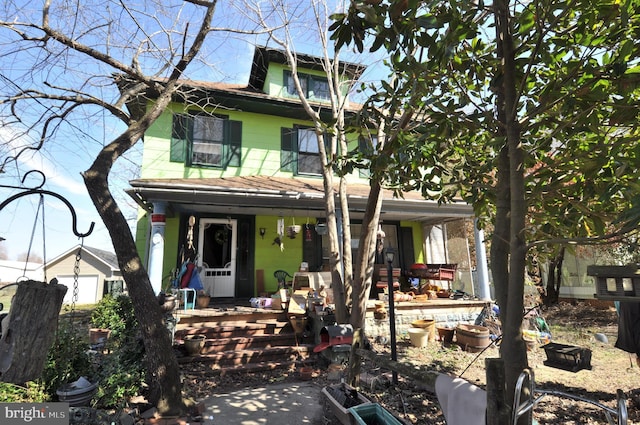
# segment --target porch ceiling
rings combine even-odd
[[[232,215],[236,214],[251,215],[272,215],[320,217],[324,216],[324,196],[322,179],[284,178],[255,176],[204,179],[137,179],[130,182],[132,188],[126,191],[145,209],[151,210],[153,202],[166,202],[168,206],[168,213],[203,213]],[[391,190],[383,190],[382,219],[386,221],[404,220],[434,223],[473,216],[472,207],[462,202],[440,205],[434,201],[426,200],[417,192],[404,193],[404,199],[394,198]],[[369,191],[369,186],[352,184],[348,187],[350,211],[353,219],[361,219],[365,210]]]

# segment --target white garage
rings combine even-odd
[[[56,278],[60,284],[65,285],[68,289],[63,302],[68,305],[72,302],[76,265],[76,257],[80,255],[80,261],[78,265],[78,295],[77,304],[94,304],[100,301],[106,293],[120,294],[125,290],[123,280],[118,265],[116,255],[108,251],[90,247],[78,245],[45,264],[44,276],[49,280]]]
[[[78,297],[75,304],[91,304],[95,303],[99,296],[99,275],[83,275],[78,277]],[[73,300],[74,280],[74,275],[56,275],[59,284],[65,285],[68,289],[65,295],[63,302],[65,304],[71,304]]]

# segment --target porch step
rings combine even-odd
[[[202,353],[214,353],[227,351],[246,350],[254,350],[274,347],[291,346],[296,346],[300,342],[293,333],[275,335],[259,335],[248,337],[216,338],[207,340]]]
[[[288,322],[288,320],[286,312],[279,310],[257,309],[252,311],[244,309],[240,310],[231,309],[222,311],[210,309],[197,310],[177,311],[178,322],[177,329],[188,327],[207,327],[220,326],[232,322],[254,323],[264,321]]]
[[[288,362],[305,359],[309,357],[313,352],[313,345],[306,344],[298,346],[294,346],[272,347],[254,350],[236,350],[219,352],[207,353],[206,348],[202,354],[182,357],[178,358],[178,363],[182,364],[194,362],[209,363],[214,363],[218,366],[222,367],[227,366],[237,366],[250,364]]]
[[[176,326],[175,337],[176,347],[182,356],[177,358],[179,363],[185,365],[196,363],[206,365],[206,373],[236,373],[289,368],[295,370],[296,365],[305,362],[313,362],[316,356],[313,352],[313,337],[307,335],[305,339],[301,334],[296,336],[285,312],[279,310],[259,309],[243,306],[224,305],[210,308],[183,311],[177,312],[179,320]],[[201,354],[189,357],[184,349],[183,341],[186,336],[196,334],[205,335],[205,344]]]
[[[197,324],[192,326],[187,326],[177,327],[175,335],[175,339],[183,339],[186,335],[195,334],[203,334],[209,339],[224,338],[245,337],[267,335],[276,335],[286,333],[292,333],[293,331],[289,322],[270,320],[260,320],[262,321],[252,323],[248,322],[228,322],[218,325],[209,325],[206,323]]]

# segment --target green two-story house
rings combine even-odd
[[[188,255],[195,258],[206,291],[213,297],[249,298],[263,291],[273,291],[278,287],[273,272],[282,268],[293,275],[305,262],[310,272],[328,270],[327,237],[323,231],[325,204],[317,140],[310,121],[301,106],[284,52],[264,47],[256,47],[247,86],[189,81],[184,83],[171,105],[145,134],[140,178],[130,182],[130,195],[142,206],[135,237],[145,259],[155,291],[169,284],[171,274]],[[414,262],[457,263],[461,283],[470,291],[471,263],[463,223],[472,217],[472,209],[465,203],[442,205],[423,199],[419,193],[406,193],[403,199],[394,198],[390,191],[384,193],[381,220],[385,247],[393,247],[397,253],[393,266],[408,269]],[[329,116],[327,78],[317,57],[298,54],[297,64],[302,86],[315,109]],[[349,199],[353,240],[358,242],[360,222],[370,188],[366,176],[357,172],[349,176]],[[364,68],[356,64],[341,63],[342,76],[356,81]],[[347,114],[357,112],[358,104],[348,104]],[[291,225],[301,226],[296,235],[287,232]]]

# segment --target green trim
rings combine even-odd
[[[187,167],[202,168],[210,168],[225,169],[230,166],[237,167],[241,167],[242,151],[242,122],[238,121],[230,120],[227,115],[213,114],[202,112],[197,113],[179,114],[174,113],[172,121],[172,137],[170,147],[170,162],[183,162]],[[222,158],[220,164],[193,163],[193,142],[194,120],[194,116],[204,116],[217,118],[223,120],[223,140],[220,142],[222,147]]]

